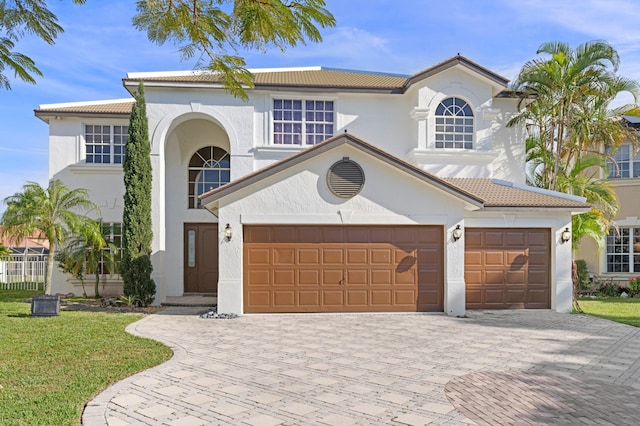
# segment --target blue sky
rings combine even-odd
[[[512,80],[523,64],[534,57],[538,46],[545,41],[565,41],[574,47],[585,41],[600,39],[610,42],[619,52],[622,62],[619,74],[640,81],[640,4],[635,0],[338,0],[327,0],[327,8],[336,16],[337,26],[322,30],[324,41],[320,44],[310,44],[285,51],[241,52],[250,68],[319,65],[329,67],[411,74],[460,53],[472,60]],[[31,180],[46,185],[48,174],[48,126],[33,115],[33,110],[41,104],[123,98],[129,96],[120,83],[127,72],[186,70],[194,68],[195,60],[182,62],[175,46],[155,46],[130,25],[135,12],[135,0],[88,0],[84,6],[73,6],[70,0],[48,0],[65,30],[52,47],[36,39],[24,38],[15,49],[33,58],[44,73],[35,86],[12,80],[13,90],[0,92],[0,200],[20,190],[25,182]],[[5,208],[0,201],[0,212]]]

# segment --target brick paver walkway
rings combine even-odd
[[[194,308],[171,308],[130,325],[129,332],[166,342],[176,355],[168,362],[117,383],[96,397],[85,409],[83,423],[89,425],[318,425],[529,424],[638,424],[640,383],[640,329],[581,315],[564,315],[549,311],[475,311],[464,319],[425,314],[251,315],[232,320],[206,320],[198,318]]]

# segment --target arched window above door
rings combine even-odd
[[[199,196],[203,194],[227,183],[230,181],[230,157],[228,152],[221,148],[213,146],[208,146],[198,150],[190,159],[188,169],[188,190],[189,198],[188,203],[190,209],[202,208]]]

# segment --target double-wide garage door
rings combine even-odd
[[[479,229],[467,228],[465,234],[465,263],[466,309],[543,309],[550,308],[551,298],[550,273],[550,229]]]
[[[351,312],[374,311],[443,311],[444,276],[443,271],[443,228],[438,226],[245,226],[243,231],[244,309],[246,313],[269,312]]]

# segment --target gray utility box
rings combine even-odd
[[[45,295],[37,295],[32,297],[31,308],[31,316],[55,316],[59,315],[60,300],[59,296]]]

